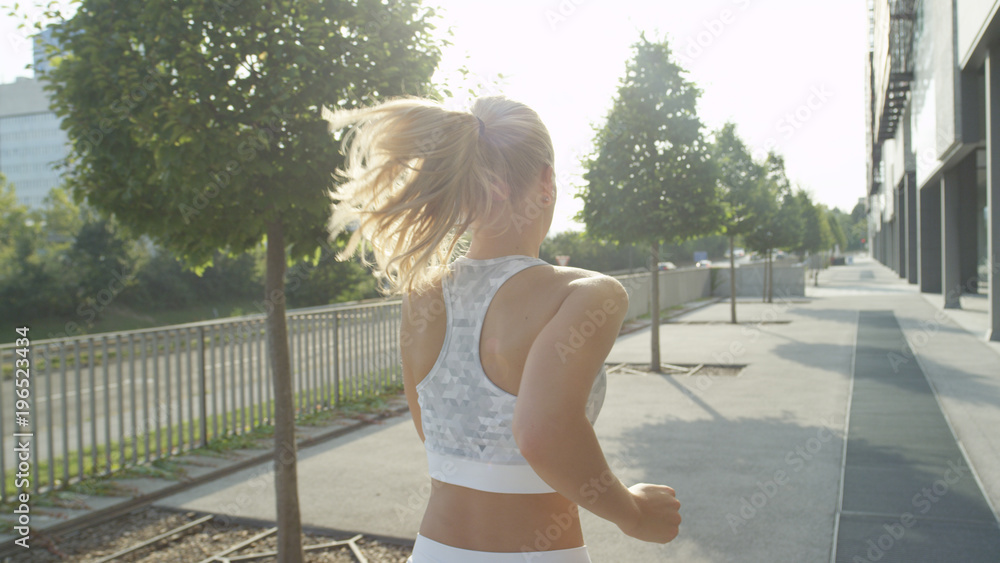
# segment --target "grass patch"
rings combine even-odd
[[[361,394],[351,397],[342,397],[337,408],[320,410],[297,417],[297,424],[304,426],[320,426],[332,421],[354,417],[365,414],[380,414],[385,411],[389,400],[399,396],[403,391],[402,383],[393,382],[387,384],[381,389],[373,393]]]
[[[230,434],[211,440],[204,446],[192,449],[191,452],[197,454],[203,454],[210,453],[221,454],[231,450],[240,449],[263,449],[267,447],[262,441],[273,437],[274,429],[273,425],[269,424],[262,424],[246,432],[238,434]]]

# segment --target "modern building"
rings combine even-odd
[[[1000,194],[1000,0],[870,0],[870,51],[867,62],[866,107],[869,158],[867,196],[872,255],[925,292],[942,294],[945,308],[958,308],[962,294],[986,294],[990,331],[986,338],[1000,341],[1000,213],[996,207]]]
[[[33,207],[40,207],[45,197],[52,188],[60,184],[60,172],[55,165],[67,156],[69,148],[68,136],[60,127],[60,120],[49,108],[49,98],[39,77],[47,66],[43,44],[53,41],[47,29],[35,41],[34,58],[35,78],[17,77],[14,83],[0,84],[0,170],[14,186],[20,203]]]

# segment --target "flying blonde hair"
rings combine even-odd
[[[375,274],[389,282],[385,293],[407,293],[424,288],[444,276],[460,238],[474,222],[503,216],[494,213],[504,206],[516,209],[545,166],[553,166],[554,156],[550,135],[536,112],[519,102],[501,96],[477,98],[470,112],[452,111],[433,101],[415,98],[398,98],[367,108],[324,113],[332,131],[352,127],[341,140],[346,164],[338,173],[342,182],[330,192],[334,212],[327,226],[332,239],[345,230],[354,230],[345,249],[337,257],[342,260],[359,253],[364,264],[377,266]],[[369,248],[375,259],[374,265],[365,258]]]

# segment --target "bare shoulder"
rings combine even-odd
[[[437,282],[425,288],[407,293],[402,294],[402,304],[404,311],[416,311],[433,308],[438,308],[443,306],[443,290],[441,281]]]
[[[568,288],[567,300],[576,305],[582,304],[602,306],[627,307],[629,301],[627,292],[624,287],[617,279],[602,273],[578,268],[564,267],[553,267],[556,277]]]

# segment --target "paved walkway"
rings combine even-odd
[[[666,546],[642,543],[623,536],[615,526],[584,512],[582,524],[594,562],[830,562],[841,508],[841,487],[860,311],[891,311],[912,354],[901,353],[895,361],[914,362],[924,374],[972,469],[994,519],[1000,502],[1000,360],[1000,353],[880,264],[860,259],[852,265],[832,268],[821,275],[819,287],[808,287],[806,298],[776,299],[772,305],[743,299],[737,309],[742,324],[676,323],[660,327],[662,358],[666,363],[746,364],[740,376],[647,376],[618,373],[610,375],[606,402],[596,428],[609,460],[626,483],[645,481],[672,485],[683,503],[682,535]],[[429,488],[422,448],[408,416],[403,416],[300,451],[299,482],[304,524],[409,539],[415,536]],[[271,464],[264,464],[162,500],[157,504],[270,520],[275,517]],[[608,362],[642,363],[649,360],[649,330],[645,329],[618,338]],[[718,303],[686,314],[681,321],[728,321],[728,303]],[[903,551],[889,548],[882,561],[892,561]],[[954,561],[966,561],[958,545]],[[847,549],[841,536],[840,560]]]

